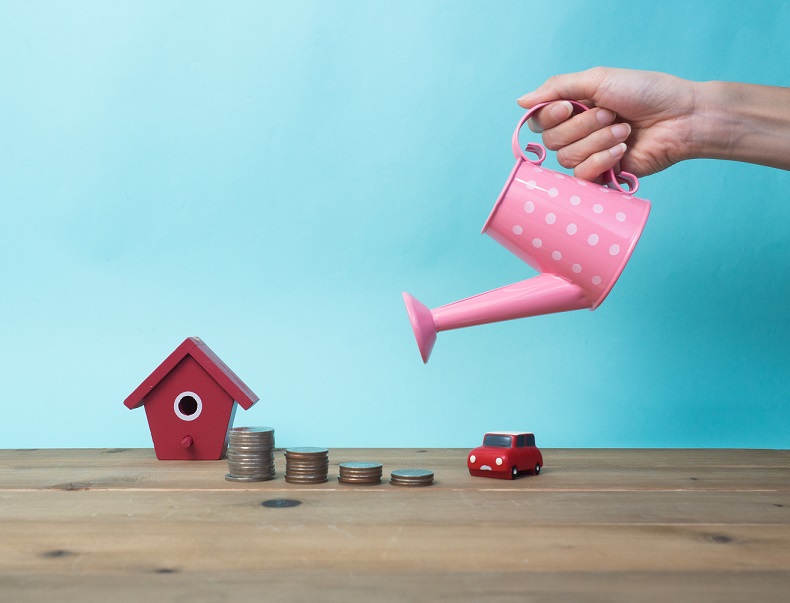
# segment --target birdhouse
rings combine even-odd
[[[259,399],[223,361],[198,337],[190,337],[177,347],[123,403],[130,409],[144,406],[157,458],[161,460],[219,460],[226,454],[229,430],[238,404],[247,411]]]

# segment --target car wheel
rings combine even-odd
[[[518,473],[518,468],[515,466],[513,466],[511,470],[511,479],[515,479],[517,477]]]
[[[534,475],[538,475],[540,474],[541,468],[540,464],[536,464],[535,467],[534,471]]]

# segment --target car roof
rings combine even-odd
[[[527,432],[505,431],[489,431],[484,435],[503,435],[508,436],[529,435],[535,435],[531,432]]]

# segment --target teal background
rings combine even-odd
[[[0,314],[2,318],[0,447],[150,447],[144,411],[128,411],[121,402],[188,335],[199,335],[262,399],[252,410],[237,412],[236,425],[273,425],[279,445],[473,447],[487,429],[531,429],[546,447],[790,447],[790,173],[758,166],[698,159],[642,180],[640,195],[654,203],[647,229],[620,281],[601,308],[442,333],[427,367],[420,360],[400,297],[405,289],[432,307],[527,277],[535,273],[479,232],[513,164],[509,138],[522,112],[514,101],[553,74],[603,65],[665,71],[686,77],[790,86],[790,2],[629,2],[113,2],[1,1],[0,6]]]

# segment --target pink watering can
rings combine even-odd
[[[519,131],[532,114],[547,103],[532,108],[521,118],[513,135],[512,145],[516,163],[482,230],[541,274],[534,277],[431,310],[406,292],[403,297],[423,361],[427,362],[436,340],[437,332],[488,323],[586,308],[593,310],[603,302],[625,267],[644,228],[650,209],[650,202],[633,196],[638,188],[637,177],[626,172],[615,175],[611,169],[604,176],[607,185],[595,184],[540,167],[546,156],[545,147],[535,143],[528,144],[525,150],[536,155],[536,159],[529,159],[519,145]],[[576,109],[587,110],[583,104],[572,101]],[[628,184],[628,189],[621,188],[620,183]]]

